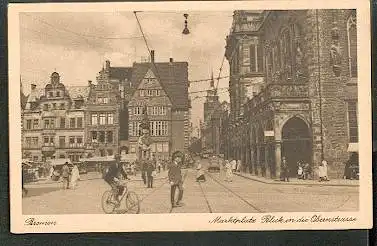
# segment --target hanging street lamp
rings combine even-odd
[[[188,35],[190,32],[187,26],[188,22],[187,20],[188,16],[188,14],[184,14],[183,16],[185,17],[185,23],[184,21],[185,25],[185,26],[182,33],[185,35]]]

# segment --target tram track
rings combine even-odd
[[[207,207],[209,211],[209,213],[213,213],[211,206],[209,203],[208,199],[204,191],[201,183],[199,181],[199,186],[203,195],[204,198],[207,205]]]
[[[247,205],[255,210],[260,213],[264,213],[265,211],[259,208],[248,201],[241,196],[225,185],[223,184],[215,178],[208,172],[205,173],[209,176],[207,177],[209,177],[219,185],[229,192],[230,193],[238,198]]]

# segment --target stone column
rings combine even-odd
[[[270,152],[270,147],[269,143],[266,143],[265,148],[265,165],[266,173],[266,177],[271,178],[271,173],[269,160],[270,160],[269,156]]]
[[[281,143],[280,141],[276,141],[275,144],[275,169],[276,177],[274,178],[280,179],[281,167]]]
[[[258,177],[259,175],[260,173],[261,175],[261,170],[260,155],[260,147],[261,146],[257,145],[256,150],[256,170]]]
[[[251,169],[251,174],[255,174],[255,168],[254,157],[254,153],[252,147],[250,147],[249,151],[250,155],[250,159],[249,157]]]

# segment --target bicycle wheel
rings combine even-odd
[[[112,214],[116,206],[116,204],[113,197],[114,195],[112,191],[113,190],[107,190],[109,191],[105,191],[102,197],[102,207],[103,211],[107,214]]]
[[[125,213],[136,214],[138,214],[140,211],[140,204],[138,196],[135,192],[131,191],[127,193],[126,200],[126,209]]]

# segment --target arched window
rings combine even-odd
[[[348,46],[349,66],[349,69],[350,77],[357,77],[357,34],[356,21],[356,17],[353,13],[348,19],[347,22],[347,26]]]

